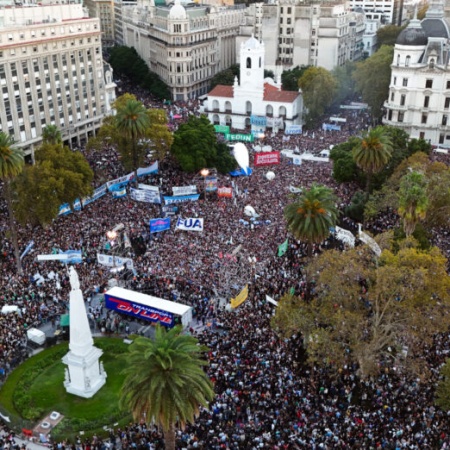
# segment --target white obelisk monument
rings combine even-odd
[[[102,364],[99,360],[103,352],[94,346],[85,307],[82,293],[80,287],[78,275],[74,268],[70,267],[70,282],[71,286],[70,297],[70,336],[69,351],[62,359],[63,363],[68,366],[65,370],[65,378],[64,385],[67,392],[85,398],[90,398],[96,394],[101,387],[105,384],[107,376]]]

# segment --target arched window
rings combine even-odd
[[[273,109],[272,105],[267,105],[266,108],[266,116],[273,117]]]
[[[213,103],[213,110],[218,111],[219,109],[219,104],[218,100],[214,100]]]
[[[252,103],[249,101],[247,101],[246,104],[246,113],[247,115],[251,115],[252,113]]]
[[[397,66],[399,66],[400,62],[400,54],[398,54],[397,57]]]
[[[408,67],[410,64],[410,56],[408,56],[410,55],[406,56],[405,62],[405,66]]]
[[[250,69],[251,67],[251,59],[249,56],[246,61],[246,68]]]
[[[259,68],[261,68],[262,63],[262,59],[260,56],[259,61]]]
[[[429,62],[429,64],[430,68],[434,68],[435,64],[435,59],[433,58],[431,58]]]

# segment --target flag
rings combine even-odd
[[[286,239],[283,243],[279,245],[278,250],[278,257],[280,257],[284,255],[287,252],[288,248],[288,239]]]
[[[234,309],[241,305],[247,298],[248,296],[248,285],[246,285],[238,295],[230,300],[231,306]]]

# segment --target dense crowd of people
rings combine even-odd
[[[378,449],[450,449],[450,428],[448,415],[433,406],[433,393],[439,370],[450,350],[448,335],[437,335],[433,346],[422,350],[430,368],[431,378],[424,380],[408,378],[399,368],[386,368],[378,378],[363,383],[358,379],[355,367],[342,367],[338,375],[306,365],[299,335],[289,339],[281,339],[269,325],[275,308],[265,300],[267,295],[277,300],[289,290],[300,296],[308,288],[302,275],[306,247],[287,233],[282,211],[291,198],[291,188],[308,188],[314,181],[334,188],[342,211],[356,190],[356,186],[338,184],[331,178],[331,162],[303,161],[302,165],[294,165],[291,158],[282,156],[279,166],[255,167],[251,177],[218,176],[218,185],[233,187],[233,198],[217,198],[215,194],[203,193],[198,201],[178,204],[180,216],[204,218],[205,230],[201,233],[172,230],[150,235],[148,219],[161,217],[160,205],[136,202],[128,196],[117,199],[108,194],[77,212],[59,217],[47,228],[18,227],[21,250],[33,239],[33,250],[22,259],[23,274],[17,272],[8,231],[6,207],[2,205],[0,220],[2,262],[0,306],[17,304],[19,311],[0,315],[0,371],[6,374],[26,356],[26,330],[59,316],[66,311],[69,286],[67,267],[58,261],[37,262],[35,255],[81,249],[84,261],[76,266],[86,300],[104,290],[111,278],[116,277],[129,288],[193,306],[196,320],[206,326],[190,330],[210,349],[208,374],[214,382],[216,397],[208,409],[203,409],[195,424],[178,433],[178,448],[183,449]],[[275,150],[292,149],[316,154],[346,139],[369,126],[369,117],[364,113],[348,112],[342,115],[348,118],[341,131],[322,131],[320,126],[302,135],[265,134],[262,144],[269,145]],[[113,448],[164,449],[163,438],[158,428],[138,422],[123,429],[112,429],[110,439],[59,443],[58,448]],[[128,251],[134,262],[134,272],[126,278],[110,272],[110,268],[97,264],[97,253],[108,253],[107,232],[121,222],[131,241],[144,243],[144,252]],[[145,178],[140,182],[159,186],[163,193],[171,195],[173,186],[198,185],[199,192],[203,192],[203,179],[181,172],[168,160],[160,162],[159,173]],[[84,152],[95,171],[96,186],[124,174],[114,148],[106,147],[101,154]],[[166,109],[173,130],[192,114],[199,114],[199,101],[163,105],[135,88],[136,96],[148,106]],[[227,311],[220,299],[229,300],[249,282],[252,297],[234,312]],[[436,229],[432,238],[446,253],[450,247],[448,229]],[[397,224],[398,218],[394,213],[371,224],[375,232]],[[314,248],[314,253],[343,244],[332,237]],[[287,239],[290,247],[284,256],[277,257],[278,246]],[[251,205],[259,216],[255,221],[244,214],[246,205]],[[113,331],[126,331],[111,316],[108,327]],[[343,225],[352,230],[355,224],[343,217]],[[274,180],[268,180],[265,175],[269,169],[275,173]],[[101,311],[93,310],[92,314],[101,321]],[[130,88],[123,82],[120,87],[126,92]],[[99,328],[106,328],[106,321]]]

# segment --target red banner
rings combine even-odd
[[[230,187],[218,187],[218,195],[219,197],[223,197],[232,198],[232,188]]]
[[[256,153],[255,156],[254,165],[257,166],[262,166],[275,164],[279,164],[280,162],[280,152],[270,152]]]

